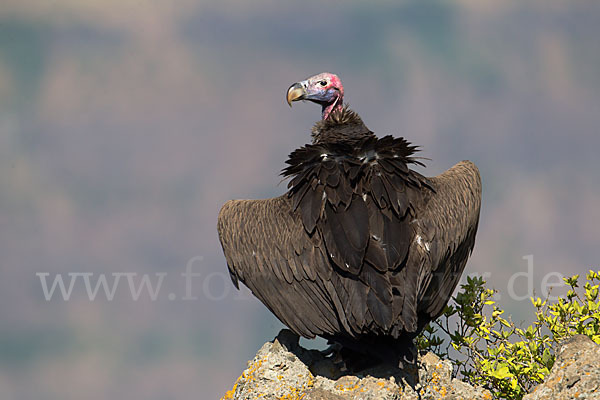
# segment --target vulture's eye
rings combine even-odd
[[[327,81],[323,80],[319,82],[320,85],[324,87],[325,86],[327,85]]]

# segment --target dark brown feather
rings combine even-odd
[[[313,129],[313,142],[292,152],[282,173],[290,181],[286,195],[268,200],[243,200],[226,202],[219,215],[218,230],[232,281],[237,286],[240,280],[285,324],[298,334],[307,337],[319,335],[345,343],[373,343],[374,337],[388,338],[413,337],[430,321],[439,316],[457,284],[473,247],[479,216],[481,185],[477,169],[471,162],[461,162],[438,177],[427,178],[409,168],[411,164],[422,164],[414,155],[417,149],[404,139],[390,136],[378,138],[367,129],[356,113],[345,108],[333,112],[327,120],[318,122]]]

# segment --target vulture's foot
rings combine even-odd
[[[333,359],[334,364],[338,367],[341,372],[356,373],[375,366],[381,362],[379,359],[367,356],[363,353],[355,351],[346,347],[340,347],[339,351],[336,352]]]
[[[328,341],[329,346],[325,349],[318,352],[325,357],[329,357],[339,353],[342,347],[339,343]]]
[[[397,356],[397,364],[398,368],[403,369],[410,367],[416,367],[417,363],[418,355],[418,351],[415,344],[411,340],[410,343],[398,351]]]

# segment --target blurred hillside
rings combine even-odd
[[[506,288],[511,274],[528,270],[523,256],[534,254],[534,290],[541,296],[541,279],[550,272],[579,273],[599,263],[597,245],[600,234],[600,111],[600,4],[596,1],[456,1],[304,2],[292,5],[273,1],[178,2],[5,0],[0,7],[0,292],[0,397],[4,399],[146,399],[215,398],[222,395],[257,349],[279,331],[280,325],[247,291],[236,293],[229,281],[216,234],[216,215],[227,199],[276,196],[286,190],[278,175],[290,150],[309,141],[309,131],[320,112],[313,104],[297,104],[291,111],[283,99],[288,85],[318,72],[331,71],[343,78],[347,100],[375,133],[400,135],[423,147],[422,156],[430,158],[425,174],[436,175],[461,159],[470,159],[480,167],[484,185],[484,203],[477,245],[466,272],[488,273],[490,285],[499,288],[504,306],[519,316],[526,304],[509,299]],[[76,285],[70,300],[45,300],[38,273],[74,273],[108,274],[130,272],[167,274],[156,302],[145,295],[133,301],[124,282],[111,302],[101,296],[90,302],[82,286]],[[197,255],[204,258],[190,264],[201,276],[193,279],[195,300],[184,300],[186,264]],[[523,279],[516,293],[527,294]]]

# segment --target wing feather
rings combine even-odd
[[[351,145],[335,143],[308,145],[291,153],[284,175],[292,178],[286,195],[274,199],[230,201],[223,206],[219,216],[219,234],[232,280],[236,286],[240,280],[284,323],[297,333],[306,337],[343,335],[353,337],[374,333],[398,337],[407,332],[415,334],[428,322],[439,315],[455,287],[473,246],[479,215],[481,188],[478,172],[472,163],[462,162],[437,178],[426,178],[408,168],[410,163],[420,163],[411,157],[417,149],[403,139],[389,136],[379,139],[373,136]]]
[[[427,208],[423,210],[421,219],[415,228],[429,244],[429,251],[423,252],[420,246],[424,264],[419,274],[418,306],[421,317],[427,321],[435,319],[441,314],[458,283],[474,246],[481,205],[481,179],[477,167],[469,161],[462,161],[441,175],[430,180],[435,185],[437,193],[430,201]]]

